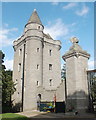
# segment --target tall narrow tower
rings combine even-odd
[[[22,110],[20,111],[24,111],[37,109],[37,104],[38,100],[47,101],[53,101],[54,95],[55,92],[57,95],[57,101],[64,100],[64,96],[59,93],[59,91],[62,91],[63,87],[61,88],[61,78],[60,59],[60,54],[61,42],[58,40],[53,40],[53,39],[49,34],[45,34],[43,31],[44,28],[36,11],[37,10],[34,10],[28,22],[25,26],[23,35],[17,40],[14,41],[14,61],[13,76],[13,80],[16,84],[16,91],[13,96],[14,104],[16,106]]]
[[[42,72],[42,65],[43,45],[43,28],[44,28],[37,13],[35,9],[34,10],[28,22],[25,26],[24,31],[24,33],[18,40],[14,41],[14,50],[15,48],[14,61],[13,78],[14,81],[17,82],[16,92],[15,92],[14,96],[13,96],[15,100],[15,104],[21,103],[21,105],[22,111],[34,109],[36,109],[37,105],[36,90],[36,84],[42,85],[41,84],[43,79],[41,78],[43,77]]]
[[[74,44],[70,48],[68,52],[64,54],[63,58],[66,62],[66,74],[67,90],[67,109],[71,109],[70,108],[80,111],[85,111],[88,107],[88,88],[87,79],[87,75],[86,71],[88,66],[88,60],[90,55],[85,51],[83,50],[82,49],[78,44],[79,40],[75,37],[71,39],[72,44]]]

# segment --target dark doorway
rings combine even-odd
[[[38,94],[37,99],[37,110],[41,111],[40,110],[40,106],[41,98],[41,94]]]
[[[65,102],[56,102],[55,105],[55,112],[58,113],[65,113]]]

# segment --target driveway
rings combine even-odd
[[[96,115],[88,113],[86,114],[81,114],[75,115],[72,113],[65,113],[67,114],[61,113],[49,113],[45,112],[33,111],[30,112],[30,111],[26,112],[17,113],[19,114],[27,116],[29,119],[30,120],[44,120],[42,119],[47,120],[51,119],[54,120],[96,120]]]

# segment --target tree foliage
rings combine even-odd
[[[96,102],[96,77],[93,78],[93,83],[91,87],[91,92],[93,100],[93,102]]]
[[[12,80],[12,71],[10,70],[6,70],[6,68],[4,64],[3,66],[5,54],[4,55],[2,51],[0,51],[0,59],[1,57],[0,61],[1,65],[0,63],[0,77],[2,80],[2,82],[0,82],[2,85],[2,111],[5,112],[9,112],[12,106],[11,95],[12,97],[12,95],[15,91],[15,85]]]
[[[66,64],[64,64],[61,71],[61,79],[64,80],[66,79]]]
[[[2,78],[2,103],[5,104],[6,104],[11,101],[11,97],[12,95],[15,91],[15,85],[12,80],[12,71],[10,70],[6,71],[2,74],[4,75]]]

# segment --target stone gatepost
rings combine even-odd
[[[87,74],[86,72],[88,68],[88,60],[90,56],[91,55],[86,52],[87,51],[82,50],[82,49],[78,44],[79,40],[75,37],[71,38],[71,41],[73,45],[70,47],[69,51],[65,53],[63,57],[62,57],[65,62],[66,60],[66,83],[67,91],[66,108],[68,110],[74,110],[79,112],[83,111],[83,112],[87,110],[88,108],[88,91]]]

